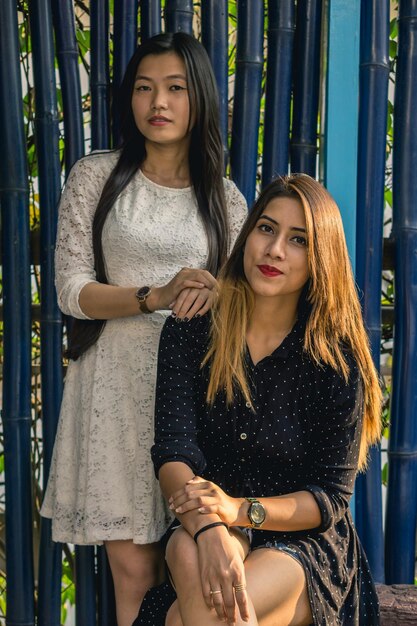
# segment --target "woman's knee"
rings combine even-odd
[[[106,549],[112,573],[115,583],[129,584],[129,580],[136,587],[141,587],[145,590],[161,581],[164,569],[163,552],[159,544],[137,545],[132,542],[118,541],[106,542]]]
[[[166,552],[166,560],[170,570],[173,574],[180,566],[182,571],[191,572],[192,569],[197,567],[198,559],[197,549],[195,543],[189,534],[183,528],[179,528],[172,535],[167,545]]]

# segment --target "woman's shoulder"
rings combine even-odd
[[[73,178],[74,176],[86,178],[92,182],[98,179],[107,179],[114,168],[119,158],[120,154],[120,150],[104,150],[100,151],[95,151],[79,159],[73,166],[70,173],[70,178]]]
[[[234,182],[228,179],[224,178],[224,185],[226,201],[230,224],[231,239],[230,244],[232,246],[240,230],[248,215],[248,209],[245,197],[242,194]]]
[[[223,182],[225,193],[227,198],[230,197],[234,197],[238,198],[246,204],[246,201],[243,195],[235,183],[235,182],[228,178],[224,177],[223,178]]]

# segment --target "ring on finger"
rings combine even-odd
[[[240,584],[233,585],[236,592],[237,591],[245,591],[246,589],[246,585],[242,583]]]
[[[221,594],[222,594],[222,590],[210,590],[210,595]]]

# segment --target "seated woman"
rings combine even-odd
[[[368,446],[379,439],[381,395],[378,377],[371,358],[347,252],[339,210],[329,193],[317,182],[305,174],[275,179],[261,194],[245,224],[222,273],[218,303],[211,314],[179,325],[171,318],[164,327],[160,343],[156,409],[156,439],[152,454],[162,489],[181,525],[168,541],[166,558],[177,599],[166,615],[165,626],[215,626],[222,620],[234,625],[285,626],[378,625],[378,603],[367,561],[352,522],[349,506],[357,470],[365,467]]]

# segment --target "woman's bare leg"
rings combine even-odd
[[[249,622],[243,622],[239,616],[235,626],[253,625],[266,626],[306,626],[312,623],[312,619],[304,571],[301,565],[289,555],[272,549],[262,549],[252,552],[245,560],[246,581],[251,610],[251,618]],[[178,541],[171,545],[171,552],[168,563],[172,573],[175,568],[175,560],[179,570],[173,575],[179,598],[172,606],[167,615],[166,626],[217,626],[221,622],[214,611],[208,611],[202,595],[199,577],[198,563],[196,557],[197,551],[194,544],[185,531],[181,531],[185,536],[177,536]]]
[[[178,601],[176,600],[169,609],[166,617],[165,626],[183,626],[183,624],[179,610]]]
[[[160,583],[163,578],[164,566],[163,553],[158,543],[143,545],[135,544],[131,541],[118,541],[107,541],[105,545],[112,573],[115,591],[117,620],[119,626],[131,626],[137,615],[145,594],[151,587]]]
[[[167,561],[174,583],[177,592],[179,613],[181,619],[179,623],[175,604],[170,610],[167,617],[166,626],[214,626],[218,626],[221,622],[214,609],[209,610],[205,602],[202,592],[196,544],[186,531],[178,528],[168,543],[166,557]],[[258,626],[258,622],[252,605],[249,599],[250,617],[249,622],[243,622],[240,618],[235,622],[236,626]],[[236,538],[236,547],[244,561],[248,549],[244,542]]]
[[[248,593],[252,600],[260,626],[306,626],[312,623],[312,618],[304,570],[300,563],[287,554],[273,549],[259,549],[251,553],[245,561],[245,568]]]

